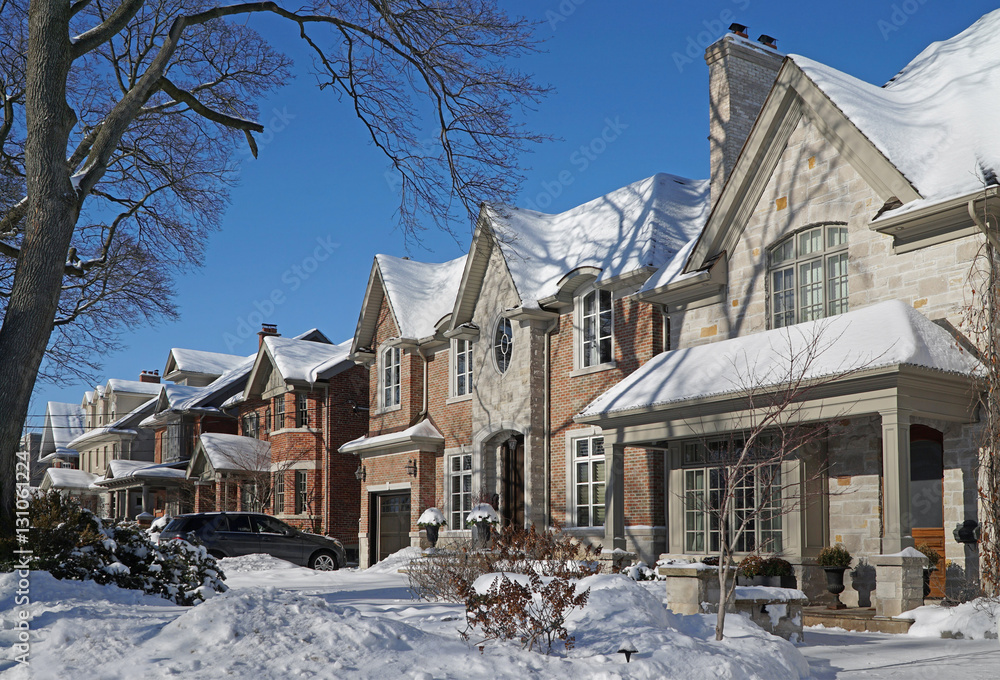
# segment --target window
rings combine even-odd
[[[580,342],[581,355],[580,366],[587,367],[610,363],[613,359],[613,350],[612,346],[613,328],[612,295],[610,291],[602,290],[592,290],[581,298],[579,313],[581,337]]]
[[[513,344],[513,336],[512,327],[509,319],[501,317],[496,323],[493,338],[493,349],[496,368],[502,374],[506,372],[510,364]]]
[[[274,494],[273,492],[274,510],[274,514],[284,514],[285,494],[284,475],[282,471],[274,472]]]
[[[295,471],[295,514],[304,514],[307,510],[307,471]]]
[[[255,482],[250,481],[248,482],[243,482],[240,489],[241,493],[241,509],[245,511],[251,511],[255,512],[260,510],[257,503],[257,490]]]
[[[453,352],[454,356],[453,369],[454,380],[453,385],[453,396],[461,396],[471,394],[472,390],[472,343],[468,340],[453,340]]]
[[[719,514],[725,489],[730,485],[733,496],[727,516],[730,537],[734,533],[733,529],[745,523],[745,532],[735,541],[734,550],[739,553],[760,552],[782,552],[781,474],[780,465],[774,464],[746,470],[740,479],[732,479],[736,468],[724,465],[688,468],[683,471],[684,551],[693,554],[718,551],[720,547],[720,519]],[[697,444],[684,444],[684,462],[719,460],[731,444],[727,442],[703,447]]]
[[[269,406],[265,411],[264,426],[264,431],[268,433],[272,430],[272,412]]]
[[[576,511],[576,527],[599,527],[604,525],[605,515],[605,496],[606,466],[603,436],[576,439],[574,448],[575,484],[574,498]]]
[[[464,521],[465,517],[472,507],[472,454],[461,454],[451,456],[450,471],[450,502],[451,518],[449,522],[452,529],[462,529],[465,525]]]
[[[380,374],[382,408],[388,408],[399,405],[401,400],[400,356],[401,352],[399,347],[391,347],[383,350]]]
[[[284,429],[286,425],[285,418],[285,398],[283,394],[274,398],[274,421],[275,429]]]
[[[847,226],[825,225],[800,232],[773,247],[769,256],[769,272],[771,316],[772,327],[777,328],[848,312],[847,261]]]
[[[298,393],[296,396],[296,428],[306,428],[310,426],[309,411],[309,404],[308,395],[305,393]]]
[[[242,423],[243,435],[249,437],[258,438],[259,430],[259,416],[255,411],[244,415],[242,418]]]

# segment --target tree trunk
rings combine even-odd
[[[69,134],[77,119],[66,103],[66,81],[71,62],[68,24],[70,3],[64,0],[33,0],[30,5],[25,111],[27,124],[25,149],[27,194],[29,201],[24,235],[7,310],[0,332],[0,535],[10,535],[13,530],[13,512],[15,496],[15,454],[38,371],[53,325],[58,303],[66,258],[76,219],[76,198],[67,167],[66,154]]]

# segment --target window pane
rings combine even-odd
[[[823,318],[823,296],[822,263],[821,259],[799,265],[799,273],[800,283],[799,287],[801,304],[799,322]]]
[[[589,486],[586,484],[581,484],[577,486],[577,495],[578,493],[577,501],[579,505],[590,505],[589,494]]]
[[[576,445],[576,457],[585,457],[588,455],[589,443],[589,439],[578,439]]]
[[[605,521],[605,508],[603,504],[595,505],[592,510],[593,518],[593,522],[592,526],[603,526]]]
[[[583,462],[577,464],[577,482],[585,482],[589,481],[588,471],[588,467],[587,463]]]
[[[586,527],[591,526],[590,522],[589,507],[579,507],[577,510],[577,526]]]
[[[593,487],[593,504],[603,506],[605,503],[605,486],[602,482],[601,484],[594,484]]]
[[[458,476],[452,476],[452,491],[456,493],[461,491],[461,478]]]
[[[593,454],[595,456],[604,456],[605,453],[603,437],[596,437],[592,440]]]
[[[816,228],[803,233],[799,235],[799,249],[798,256],[800,257],[822,251],[823,247],[822,228]]]
[[[847,268],[847,252],[827,257],[828,314],[832,316],[848,311]]]
[[[472,455],[468,454],[463,457],[463,470],[472,470]]]
[[[847,227],[828,226],[827,229],[827,247],[830,248],[847,244]]]
[[[601,461],[595,461],[593,464],[593,481],[605,481],[605,464],[603,460]]]

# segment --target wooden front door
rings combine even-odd
[[[380,561],[392,554],[402,549],[410,546],[410,529],[411,515],[410,492],[381,495],[377,496],[377,543],[376,560]]]
[[[932,428],[920,425],[912,425],[910,432],[911,437],[910,454],[910,496],[911,530],[915,546],[926,545],[940,554],[942,558],[937,571],[931,574],[929,598],[943,598],[946,578],[946,571],[944,562],[945,544],[943,501],[943,434]]]
[[[524,471],[524,436],[516,436],[516,445],[512,450],[508,442],[501,443],[503,466],[503,473],[502,478],[503,484],[501,504],[501,515],[504,523],[523,528],[525,524]]]

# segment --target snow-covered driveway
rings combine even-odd
[[[897,678],[909,680],[993,680],[1000,677],[1000,643],[997,639],[975,640],[959,640],[870,633],[860,633],[814,628],[805,631],[805,644],[798,648],[808,659],[813,677],[817,680],[840,680]]]

